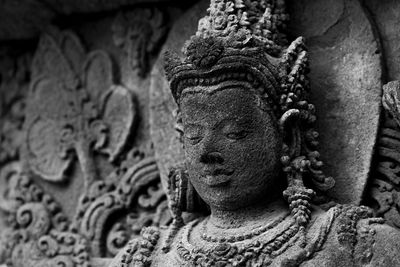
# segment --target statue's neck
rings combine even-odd
[[[265,221],[275,218],[280,212],[289,210],[287,205],[282,199],[278,199],[273,201],[262,201],[238,209],[232,210],[221,209],[217,207],[211,207],[211,214],[209,220],[211,224],[218,228],[231,228],[248,227],[252,225],[256,225],[259,223],[265,223]]]

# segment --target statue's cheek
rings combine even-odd
[[[185,145],[185,160],[187,164],[195,164],[196,161],[199,156],[198,157],[199,151],[192,145]]]

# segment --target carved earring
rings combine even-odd
[[[194,212],[199,212],[207,210],[206,205],[199,196],[188,178],[188,175],[184,167],[181,166],[171,169],[169,177],[169,190],[168,190],[170,201],[174,201],[176,206],[181,212],[184,211],[193,213]]]
[[[168,193],[169,205],[171,213],[173,220],[170,226],[165,243],[162,248],[162,249],[166,254],[169,250],[173,240],[180,228],[184,225],[184,221],[182,215],[183,211],[191,212],[195,212],[200,211],[202,204],[205,206],[198,195],[193,186],[190,182],[187,176],[186,170],[182,167],[178,167],[176,168],[172,168],[168,176]]]
[[[174,238],[179,230],[184,224],[182,216],[181,197],[181,186],[182,182],[181,173],[179,168],[174,168],[170,170],[168,177],[168,203],[173,221],[169,227],[168,234],[162,249],[163,252],[166,253],[169,251]]]
[[[290,109],[284,113],[280,120],[281,131],[288,134],[285,137],[285,142],[283,146],[283,155],[281,158],[281,162],[283,166],[283,170],[286,176],[288,185],[287,189],[282,193],[288,203],[293,217],[300,228],[302,239],[301,244],[305,246],[305,228],[311,217],[311,201],[315,194],[313,190],[305,187],[303,183],[303,175],[310,165],[310,161],[305,156],[301,155],[301,149],[302,139],[299,128],[297,124],[300,117],[300,111],[297,109]]]
[[[303,174],[307,165],[310,163],[304,156],[300,156],[293,159],[291,159],[287,156],[283,156],[282,159],[284,166],[284,172],[286,175],[288,183],[288,187],[284,190],[283,195],[286,201],[288,202],[291,213],[299,228],[301,234],[300,245],[303,248],[306,244],[306,233],[305,229],[311,218],[311,203],[312,199],[315,195],[314,190],[305,187],[303,183]]]

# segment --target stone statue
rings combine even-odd
[[[183,62],[172,54],[166,54],[165,68],[171,91],[179,109],[177,116],[177,128],[183,140],[186,161],[184,166],[171,170],[168,193],[173,222],[168,229],[151,227],[143,229],[141,239],[131,241],[112,262],[110,267],[134,266],[372,266],[400,266],[400,233],[384,224],[382,219],[372,217],[371,211],[366,207],[337,205],[325,211],[320,204],[329,200],[323,193],[334,186],[334,180],[323,173],[317,145],[318,132],[313,128],[316,120],[313,105],[308,101],[309,83],[308,76],[308,57],[303,38],[298,38],[289,45],[284,32],[287,19],[284,0],[245,1],[239,0],[212,0],[207,16],[200,20],[198,31],[188,42],[184,49],[186,57]],[[206,214],[191,220],[183,216],[183,212]]]

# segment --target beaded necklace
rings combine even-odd
[[[211,242],[207,249],[191,244],[189,240],[190,235],[194,227],[200,223],[200,220],[196,220],[189,223],[185,228],[177,247],[177,251],[180,258],[196,266],[214,266],[223,262],[229,266],[253,266],[253,264],[262,262],[262,266],[266,266],[272,263],[272,259],[281,254],[296,242],[300,236],[300,228],[292,217],[290,221],[283,229],[279,229],[279,222],[274,221],[275,227],[270,226],[270,231],[265,230],[263,233],[260,233],[255,241],[245,244],[241,241],[235,241],[240,244],[226,242]],[[280,218],[276,221],[282,221],[285,219]]]
[[[221,243],[227,242],[229,243],[233,243],[253,238],[260,235],[273,228],[283,221],[289,214],[289,212],[286,212],[275,220],[266,225],[257,228],[245,234],[235,236],[231,236],[218,238],[207,234],[206,226],[209,221],[210,217],[203,221],[202,226],[202,234],[200,235],[202,239],[208,242]]]

